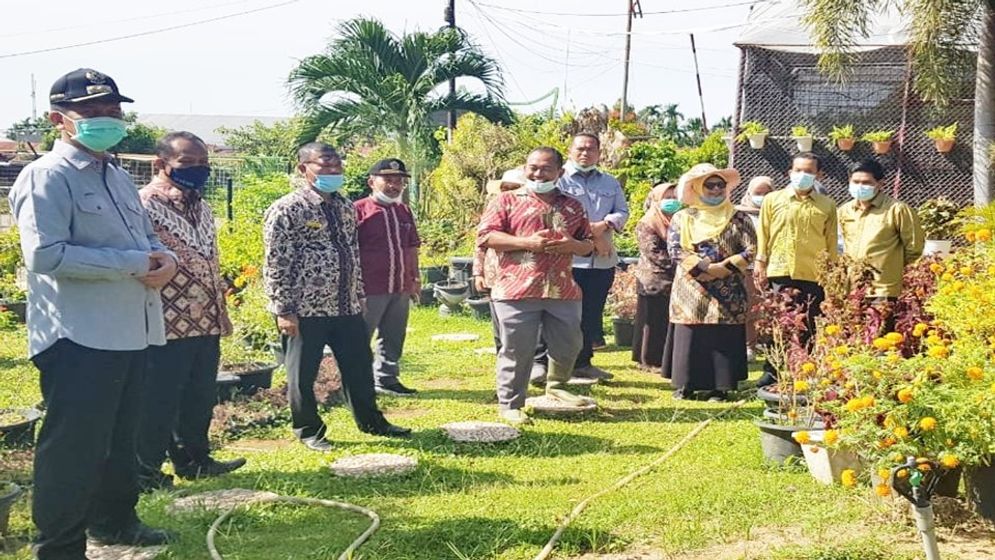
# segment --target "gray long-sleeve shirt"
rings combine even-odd
[[[170,252],[158,241],[131,177],[115,164],[102,161],[68,143],[57,141],[51,152],[25,167],[12,187],[9,198],[20,232],[22,250],[28,272],[28,308],[29,356],[35,356],[63,337],[83,346],[103,350],[139,350],[151,345],[165,345],[163,314],[159,290],[146,287],[139,279],[148,272],[150,251]]]
[[[563,175],[557,183],[558,189],[581,202],[590,222],[608,221],[617,233],[623,229],[629,216],[629,211],[624,193],[618,181],[612,176],[597,169],[587,172],[580,171],[568,164]],[[574,256],[573,268],[611,269],[618,263],[618,256],[613,247],[609,255]]]

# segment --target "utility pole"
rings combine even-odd
[[[32,111],[32,121],[37,120],[36,97],[36,83],[35,76],[32,72],[31,77],[31,89]]]
[[[702,122],[702,132],[706,135],[708,135],[708,129],[702,90],[700,74],[696,49],[694,35],[692,32],[690,38],[696,76],[699,99],[701,108]]]
[[[627,8],[627,18],[623,84],[620,112],[620,120],[624,121],[627,110],[627,99],[629,74],[631,43],[631,36],[633,16],[642,17],[642,13],[640,4],[640,0],[626,0]]]
[[[446,23],[450,29],[456,29],[455,0],[448,0],[448,5],[444,13]],[[457,116],[455,110],[450,109],[447,114],[447,142],[452,143]],[[456,83],[455,78],[449,79],[449,100],[451,104],[456,95]]]

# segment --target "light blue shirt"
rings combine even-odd
[[[629,216],[629,211],[624,193],[618,181],[612,176],[597,169],[587,172],[580,171],[568,163],[564,169],[564,174],[556,185],[560,190],[581,202],[590,222],[608,221],[617,233],[623,229]],[[613,245],[610,255],[574,256],[573,267],[580,268],[611,269],[618,264],[618,257]]]
[[[61,338],[67,338],[82,346],[103,350],[141,350],[148,346],[165,344],[164,322],[159,290],[145,287],[138,279],[148,272],[150,251],[168,252],[154,233],[152,224],[140,201],[137,189],[128,174],[115,164],[102,161],[68,143],[57,141],[51,151],[22,170],[8,196],[20,233],[22,250],[28,272],[28,310],[29,356],[37,355]]]

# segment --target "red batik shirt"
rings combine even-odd
[[[390,204],[380,203],[371,196],[355,202],[360,257],[366,296],[412,292],[419,278],[418,265],[418,249],[421,244],[412,213],[406,205],[400,203]]]
[[[523,191],[502,193],[490,203],[482,216],[477,235],[477,246],[484,246],[491,232],[501,232],[520,237],[527,237],[543,230],[552,230],[584,241],[593,237],[585,211],[580,202],[557,191],[552,203],[547,203],[531,192]],[[572,277],[573,254],[539,253],[521,250],[497,253],[497,271],[490,297],[495,300],[548,299],[581,300],[581,290]]]

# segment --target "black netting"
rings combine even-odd
[[[847,169],[854,162],[869,157],[877,157],[886,168],[888,192],[915,206],[928,199],[942,194],[963,205],[973,203],[972,169],[973,75],[963,77],[963,96],[942,107],[923,102],[911,85],[906,51],[901,48],[883,48],[860,54],[850,80],[843,84],[833,82],[816,69],[817,55],[776,51],[744,46],[738,122],[759,121],[767,127],[770,135],[763,149],[755,150],[746,143],[735,143],[733,161],[746,182],[756,175],[771,175],[778,186],[786,183],[786,172],[797,149],[791,134],[792,126],[805,125],[815,137],[812,151],[822,158],[827,177],[824,182],[833,197],[841,203],[849,199],[847,191]],[[929,128],[958,122],[957,141],[952,153],[940,154],[925,133]],[[885,155],[875,156],[868,142],[858,140],[863,133],[876,130],[895,130],[892,152]],[[833,126],[851,124],[856,128],[857,144],[848,152],[841,151],[827,137]]]

